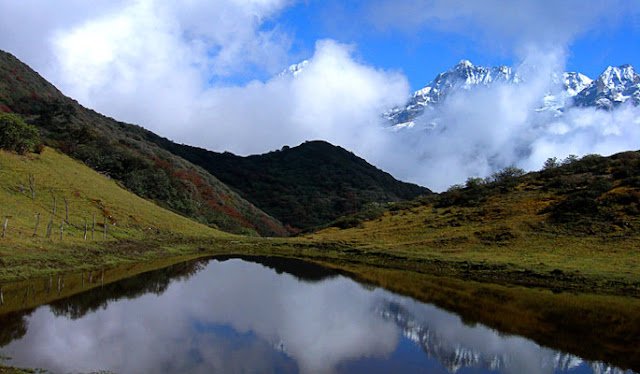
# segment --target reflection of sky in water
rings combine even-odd
[[[146,294],[134,300],[120,300],[76,320],[54,316],[47,307],[39,308],[29,319],[27,335],[3,348],[0,352],[13,358],[12,365],[46,368],[58,372],[108,370],[124,373],[295,372],[310,373],[337,372],[383,373],[387,372],[470,373],[553,373],[558,372],[583,373],[604,372],[607,368],[584,362],[572,356],[559,354],[520,337],[505,337],[483,326],[466,327],[454,314],[378,289],[370,291],[342,276],[315,283],[302,282],[290,275],[277,273],[260,265],[236,260],[221,262],[214,261],[190,279],[173,282],[162,295]]]

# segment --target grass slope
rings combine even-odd
[[[281,236],[289,234],[281,223],[248,202],[205,170],[143,138],[140,134],[148,132],[137,126],[120,122],[83,107],[63,94],[29,67],[10,54],[0,50],[0,111],[19,113],[39,129],[47,145],[61,150],[91,167],[118,180],[131,191],[164,207],[227,231],[237,233],[252,230],[267,236]]]
[[[0,279],[25,278],[45,272],[61,271],[92,266],[114,264],[128,258],[132,260],[147,258],[149,254],[163,251],[162,242],[174,238],[186,243],[194,239],[227,239],[235,237],[162,208],[151,202],[141,198],[121,187],[117,181],[105,177],[54,149],[46,148],[42,154],[30,154],[22,156],[0,150],[0,226],[9,217],[5,237],[0,239]],[[35,183],[35,198],[32,199],[29,183],[29,174],[33,176]],[[53,221],[51,237],[46,238],[49,221]],[[96,218],[96,227],[92,238],[91,230],[94,213]],[[85,220],[89,228],[88,239],[84,239]],[[53,196],[56,196],[56,214],[53,216]],[[105,216],[107,224],[107,236],[103,239]],[[40,218],[37,233],[35,229],[38,214]],[[65,206],[64,198],[68,203],[68,221]],[[59,233],[63,222],[63,240]],[[145,241],[154,244],[144,246]]]
[[[640,217],[637,212],[640,201],[640,152],[627,152],[610,157],[589,156],[569,164],[540,172],[466,188],[456,188],[445,193],[395,205],[374,219],[363,221],[349,229],[329,228],[308,237],[350,258],[360,258],[377,264],[458,276],[469,279],[542,286],[561,289],[590,290],[640,296]]]

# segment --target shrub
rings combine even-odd
[[[465,188],[472,188],[484,185],[485,184],[485,180],[482,178],[473,177],[469,177],[466,182],[465,186],[467,187]]]
[[[551,157],[553,158],[548,158],[545,162],[543,166],[543,170],[548,170],[556,168],[560,166],[560,162],[558,161],[556,157]]]
[[[337,227],[341,229],[347,229],[351,228],[360,227],[361,226],[363,222],[360,218],[353,216],[344,216],[339,218],[330,224],[330,226],[335,227]]]
[[[522,176],[526,173],[524,170],[511,165],[511,166],[506,167],[500,171],[496,172],[492,174],[491,179],[495,182],[499,182],[504,181]]]
[[[38,132],[35,127],[27,124],[24,121],[21,117],[15,114],[5,113],[0,113],[0,148],[13,151],[19,154],[23,154],[28,152],[33,149],[37,144],[41,143]]]

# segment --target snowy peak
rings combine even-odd
[[[616,67],[608,67],[595,81],[578,72],[568,72],[553,76],[554,88],[539,100],[541,105],[536,111],[541,113],[545,112],[554,116],[561,116],[570,106],[594,107],[600,109],[610,110],[619,105],[626,102],[636,105],[640,105],[640,75],[636,73],[633,67],[629,64]],[[433,127],[434,122],[427,118],[420,118],[430,108],[435,109],[446,97],[459,90],[471,90],[481,87],[489,87],[497,83],[517,85],[525,81],[508,66],[486,67],[476,66],[467,60],[463,60],[447,71],[439,74],[425,87],[415,92],[405,107],[397,108],[388,111],[383,114],[397,129],[409,127],[413,127],[417,122],[423,122],[429,127]]]
[[[590,106],[602,109],[610,110],[619,105],[628,102],[634,105],[640,105],[640,75],[635,72],[633,66],[627,64],[616,67],[610,66],[594,81],[577,95],[575,101],[577,106]]]
[[[574,72],[567,72],[563,74],[563,87],[569,96],[574,96],[576,95],[590,85],[594,81],[586,76],[580,73]]]
[[[301,63],[291,65],[286,69],[279,74],[279,76],[297,76],[302,73],[307,66],[308,66],[309,62],[308,60],[304,60],[300,62]]]
[[[512,72],[511,68],[505,66],[501,66],[489,68],[480,66],[476,66],[467,60],[462,60],[450,70],[440,74],[427,86],[440,91],[443,95],[447,93],[447,89],[458,87],[469,89],[481,85],[485,86],[497,82],[511,82],[518,81],[520,78]]]
[[[436,105],[453,92],[460,89],[465,90],[471,90],[476,87],[489,86],[497,82],[517,84],[523,80],[509,67],[505,66],[491,67],[491,68],[473,65],[469,60],[462,60],[448,71],[438,74],[435,79],[424,88],[415,92],[406,107],[393,109],[383,114],[395,125],[408,123],[422,114],[427,107]]]
[[[626,64],[618,67],[613,67],[609,66],[600,76],[597,80],[598,91],[615,90],[623,87],[625,88],[629,85],[635,84],[639,82],[639,76],[635,72],[631,65]]]

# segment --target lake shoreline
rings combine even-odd
[[[0,257],[0,283],[42,278],[66,273],[95,270],[146,261],[183,256],[228,255],[274,255],[318,262],[332,266],[352,266],[363,265],[384,269],[414,272],[427,275],[442,276],[491,284],[532,287],[546,289],[555,292],[565,292],[625,296],[640,298],[640,280],[635,277],[626,277],[600,274],[588,268],[581,269],[557,267],[520,265],[495,261],[488,255],[484,258],[472,260],[462,260],[444,255],[431,255],[427,252],[414,254],[375,248],[364,248],[356,244],[337,241],[321,241],[302,238],[258,238],[231,236],[223,238],[209,237],[189,237],[177,235],[166,235],[146,239],[93,242],[85,246],[77,242],[69,246],[54,244],[48,250],[32,246],[12,248],[11,254]]]

